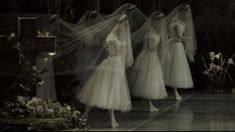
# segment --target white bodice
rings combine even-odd
[[[160,42],[160,35],[157,34],[153,32],[149,32],[145,34],[144,39],[144,49],[148,49],[150,51],[157,51],[158,46]]]
[[[121,54],[123,51],[125,47],[123,43],[119,41],[116,35],[115,37],[115,35],[111,33],[111,34],[108,35],[106,39],[106,48],[109,53],[109,56],[117,56],[121,55]]]
[[[185,23],[183,21],[179,20],[174,20],[170,25],[170,39],[174,39],[179,40],[181,41],[183,38],[184,33],[185,29]]]

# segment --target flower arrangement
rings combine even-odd
[[[231,65],[235,65],[234,61],[235,57],[235,53],[231,58],[226,59],[222,54],[223,53],[214,54],[216,53],[212,51],[210,52],[209,53],[209,64],[207,64],[205,59],[202,55],[201,57],[204,64],[205,69],[207,69],[202,73],[207,76],[209,81],[210,91],[217,92],[225,92],[226,90],[225,88],[224,90],[225,81],[226,83],[226,78],[230,79],[230,80],[234,85],[234,82],[229,73],[228,74],[228,70]]]
[[[53,101],[49,99],[42,99],[37,97],[29,98],[30,97],[17,96],[17,98],[13,101],[6,102],[4,107],[2,109],[0,115],[3,119],[8,120],[22,120],[26,121],[25,119],[30,119],[27,121],[32,122],[35,121],[35,122],[39,121],[42,123],[32,123],[30,126],[29,124],[30,130],[44,130],[48,127],[50,126],[50,129],[54,130],[58,130],[58,125],[57,120],[60,119],[63,121],[60,121],[59,129],[77,128],[86,130],[89,128],[86,121],[81,119],[81,113],[74,108],[66,104],[61,104],[57,102]],[[56,120],[56,122],[51,126],[47,124],[48,125],[44,125],[49,121],[53,121],[51,120]]]

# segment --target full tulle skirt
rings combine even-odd
[[[164,81],[160,63],[159,59],[158,54],[157,52],[151,52],[147,50],[143,50],[139,55],[136,60],[135,62],[132,70],[130,82],[132,87],[131,93],[135,96],[140,97],[146,99],[163,99],[167,97],[167,94]]]
[[[86,82],[85,84],[81,90],[77,95],[77,99],[81,102],[89,106],[94,106],[99,108],[106,109],[119,110],[124,112],[126,111],[130,111],[132,106],[131,105],[130,95],[125,72],[125,66],[122,61],[120,56],[115,56],[113,57],[109,56],[109,57],[102,61],[102,62],[93,73]]]
[[[168,78],[168,85],[171,87],[178,88],[182,88],[186,89],[189,88],[193,88],[194,86],[190,69],[189,65],[184,48],[183,44],[180,42],[175,42],[170,45],[172,45],[171,52],[171,66]]]

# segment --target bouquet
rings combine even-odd
[[[201,57],[204,64],[205,69],[207,69],[202,73],[207,76],[209,81],[209,90],[215,92],[225,92],[227,89],[224,88],[225,83],[227,78],[232,82],[235,87],[234,82],[229,73],[228,70],[231,65],[235,65],[234,61],[235,57],[235,53],[232,57],[228,58],[225,58],[222,53],[214,54],[216,53],[212,51],[210,52],[209,53],[209,63],[206,63],[206,61],[204,57],[202,55]]]

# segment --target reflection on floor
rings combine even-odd
[[[180,131],[178,130],[185,131],[199,131],[203,130],[208,131],[235,131],[235,94],[212,94],[200,93],[187,93],[183,94],[183,101],[176,101],[173,99],[173,95],[169,95],[168,99],[154,102],[154,105],[160,109],[160,112],[156,113],[150,113],[147,111],[148,107],[147,101],[137,100],[132,102],[133,108],[132,112],[126,113],[116,112],[116,118],[120,126],[114,129],[110,128],[109,115],[108,117],[107,111],[92,111],[88,119],[91,131],[145,131],[149,130],[160,131]]]

